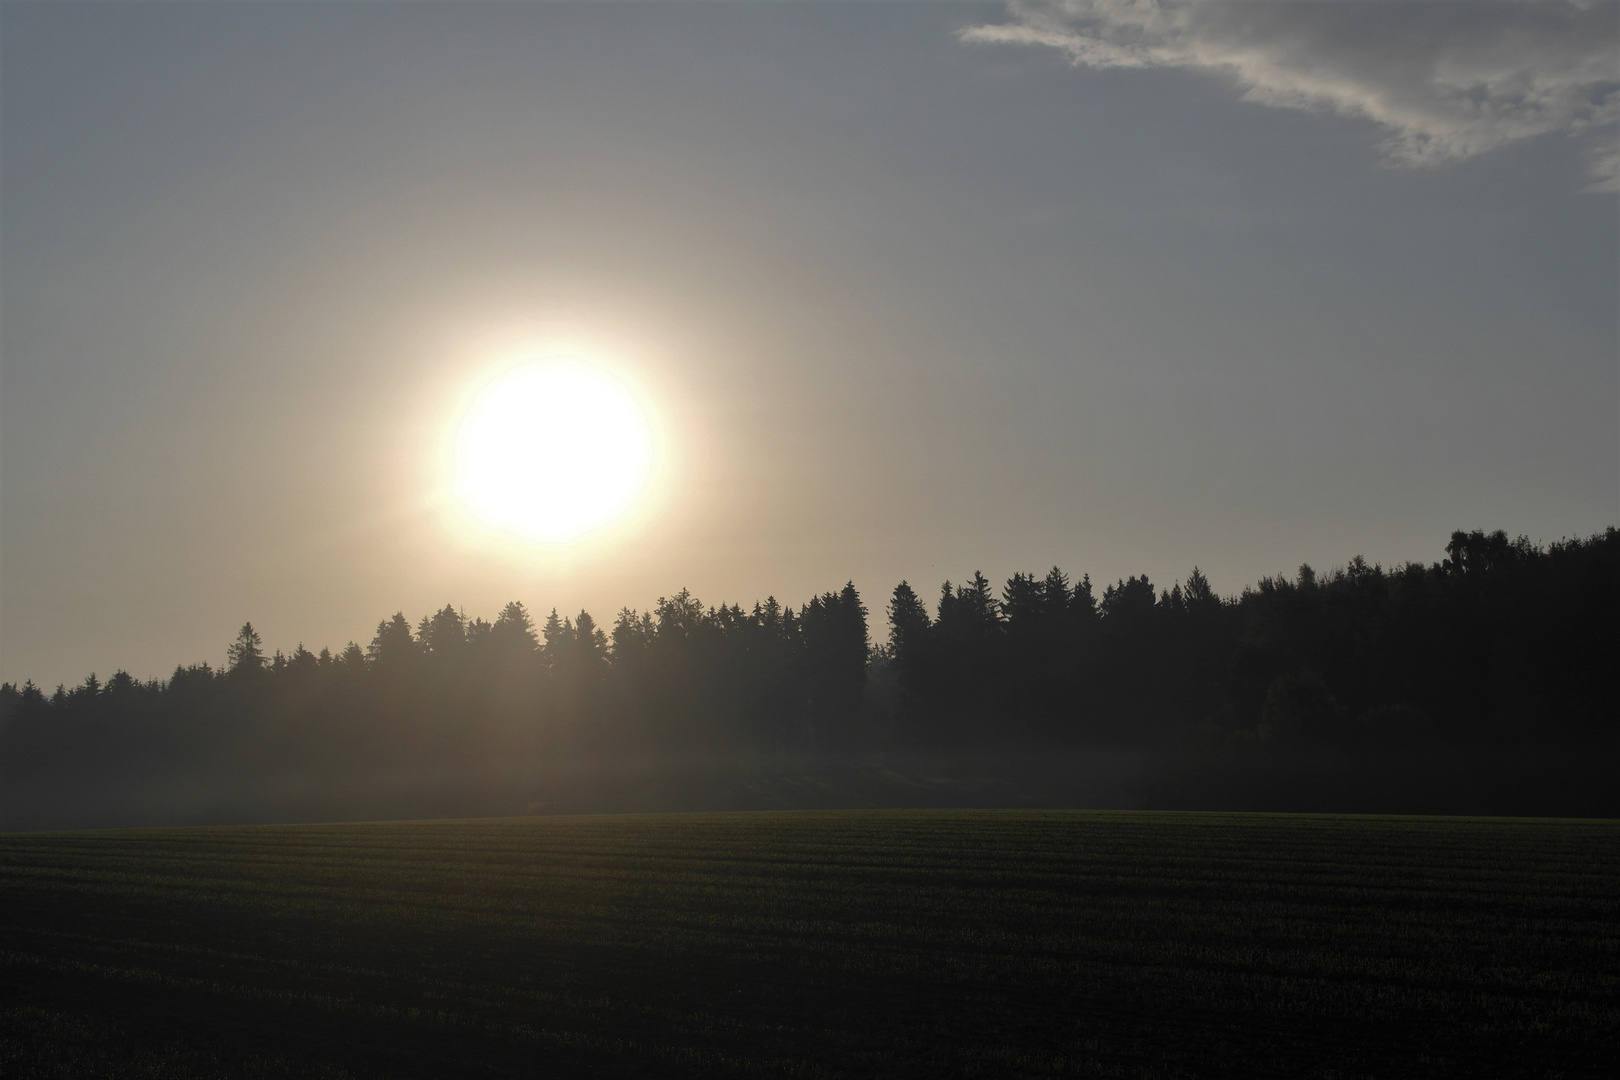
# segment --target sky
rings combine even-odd
[[[0,679],[76,683],[89,672],[163,676],[178,663],[220,662],[239,625],[251,619],[271,650],[363,643],[397,609],[412,621],[448,603],[489,619],[509,600],[605,620],[687,586],[705,602],[802,601],[853,579],[881,641],[885,599],[902,577],[930,597],[943,580],[1060,567],[1100,583],[1143,572],[1165,587],[1199,565],[1222,594],[1303,563],[1435,561],[1452,529],[1499,528],[1544,542],[1620,524],[1619,8],[1612,2],[1011,3],[3,3],[0,25]],[[577,356],[638,389],[660,433],[656,486],[632,521],[574,544],[533,546],[472,528],[444,499],[447,447],[472,392],[516,357]]]

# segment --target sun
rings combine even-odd
[[[649,416],[635,394],[609,372],[579,360],[536,360],[508,370],[481,389],[462,418],[454,444],[453,490],[460,502],[488,527],[534,542],[554,544],[573,540],[607,527],[628,514],[646,492],[654,467],[654,438]]]

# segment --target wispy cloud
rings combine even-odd
[[[1526,138],[1556,133],[1583,138],[1590,156],[1592,191],[1620,191],[1620,150],[1615,126],[1620,117],[1620,6],[1612,0],[1507,0],[1503,2],[1391,2],[1299,0],[1008,0],[1008,22],[971,28],[962,37],[971,42],[1043,45],[1064,51],[1076,65],[1098,68],[1184,68],[1219,73],[1234,80],[1246,100],[1273,107],[1331,112],[1374,121],[1388,132],[1380,147],[1391,165],[1425,167],[1464,160]]]

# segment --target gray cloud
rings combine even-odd
[[[1246,100],[1273,107],[1326,112],[1372,120],[1388,132],[1380,147],[1390,165],[1424,167],[1464,160],[1527,138],[1550,134],[1581,137],[1591,160],[1591,191],[1620,191],[1620,151],[1614,126],[1620,118],[1620,49],[1617,45],[1617,5],[1611,0],[1509,0],[1505,2],[1231,2],[1227,0],[1009,0],[1008,22],[971,28],[962,35],[970,42],[1046,45],[1064,51],[1075,64],[1095,68],[1179,68],[1214,72],[1236,80]]]

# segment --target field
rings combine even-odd
[[[1620,822],[1046,811],[831,812],[527,818],[473,821],[0,835],[0,1075],[81,1077],[920,1076],[1598,1076],[1620,1061]]]

